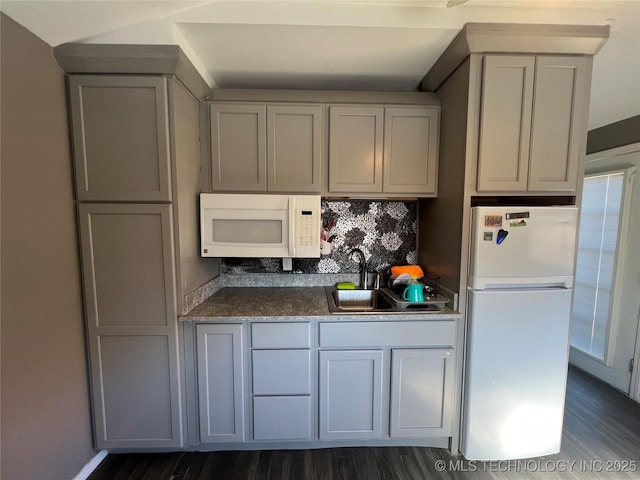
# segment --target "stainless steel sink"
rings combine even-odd
[[[420,306],[420,308],[399,308],[384,294],[383,290],[338,290],[332,287],[326,287],[326,293],[329,309],[331,313],[340,314],[373,314],[377,313],[394,314],[429,312],[438,312],[442,310],[436,306]]]
[[[333,290],[332,295],[336,308],[340,310],[380,310],[393,308],[390,302],[377,290]]]

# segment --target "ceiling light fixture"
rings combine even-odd
[[[447,4],[446,5],[447,8],[455,7],[463,4],[467,2],[469,0],[448,0]]]

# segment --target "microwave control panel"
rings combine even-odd
[[[320,228],[321,224],[320,213],[321,209],[319,196],[305,196],[301,195],[295,197],[295,210],[294,217],[295,231],[294,235],[295,249],[295,256],[311,258],[320,256]]]
[[[316,226],[317,220],[316,221],[317,212],[310,210],[299,210],[297,218],[297,246],[302,247],[312,247],[317,244]]]

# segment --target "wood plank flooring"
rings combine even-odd
[[[596,480],[640,479],[640,404],[576,369],[570,368],[561,453],[537,459],[507,462],[469,462],[460,457],[451,457],[446,450],[417,447],[346,448],[308,450],[215,452],[181,452],[158,454],[110,454],[90,476],[89,480],[368,480],[488,479],[492,480],[513,479],[557,479]]]

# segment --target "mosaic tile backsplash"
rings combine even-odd
[[[322,200],[323,227],[331,241],[332,250],[331,254],[311,259],[293,259],[293,271],[299,273],[353,273],[359,270],[357,260],[350,258],[349,253],[353,248],[360,248],[365,255],[369,270],[385,270],[392,265],[416,264],[417,202],[352,200],[346,201],[336,201]],[[223,274],[262,273],[282,273],[281,258],[226,258],[222,260],[221,270]]]

